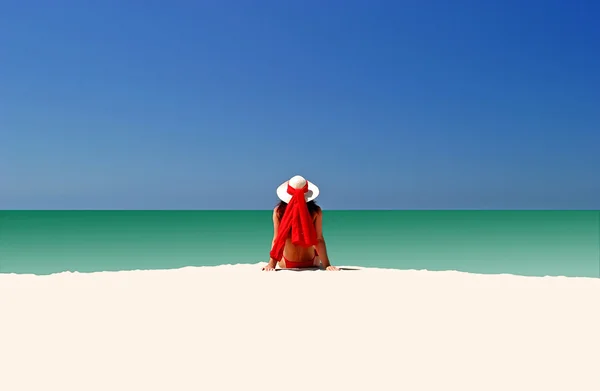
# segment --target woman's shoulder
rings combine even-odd
[[[314,218],[321,217],[322,215],[322,210],[319,206],[315,206],[314,210],[311,213]]]

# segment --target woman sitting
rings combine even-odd
[[[273,212],[274,236],[268,264],[262,270],[269,271],[275,270],[277,264],[281,268],[310,268],[321,267],[331,271],[338,271],[337,267],[331,265],[327,253],[326,246],[322,231],[322,210],[314,201],[320,193],[318,187],[300,176],[295,176],[279,186],[277,192],[280,202]]]

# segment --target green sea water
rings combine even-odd
[[[504,273],[533,276],[557,275],[600,278],[600,211],[330,211],[324,210],[324,232],[331,261],[336,265],[405,269],[450,270],[489,274]],[[86,272],[149,269],[167,269],[195,266],[267,262],[273,231],[270,211],[0,211],[0,273],[32,273],[41,275],[66,271]]]

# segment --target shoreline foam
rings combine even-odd
[[[261,267],[267,265],[266,261],[252,264],[247,263],[195,266],[187,266],[174,268],[158,269],[137,269],[115,270],[93,271],[74,271],[68,270],[57,272],[40,274],[28,273],[0,272],[0,280],[4,276],[24,276],[47,277],[62,275],[90,275],[124,273],[150,273],[165,272],[169,273],[181,271],[185,271],[196,272],[204,270],[222,271],[231,270],[236,272],[245,271],[261,271]],[[555,275],[526,275],[510,273],[493,273],[473,272],[453,269],[441,270],[388,268],[382,267],[367,267],[351,265],[335,265],[343,270],[341,271],[392,272],[409,273],[416,272],[421,273],[425,272],[438,274],[442,273],[449,274],[456,274],[476,276],[510,277],[530,279],[549,278],[587,280],[600,281],[600,276],[577,276]],[[282,269],[278,267],[276,271],[281,272],[332,273],[323,269]]]

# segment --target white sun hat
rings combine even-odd
[[[288,183],[293,189],[301,189],[306,185],[307,181],[305,178],[299,175],[297,175],[286,181],[279,186],[276,191],[278,196],[280,200],[284,201],[285,203],[289,203],[292,197],[287,191],[288,187]],[[312,201],[318,197],[319,193],[319,188],[311,182],[308,182],[308,190],[305,194],[305,198],[306,202]]]

